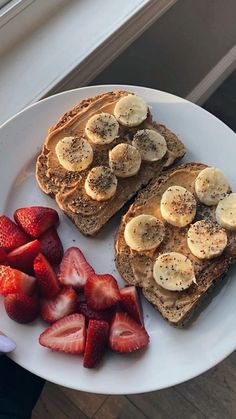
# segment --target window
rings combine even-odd
[[[12,0],[0,0],[0,8],[1,8],[11,1]]]

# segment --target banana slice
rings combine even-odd
[[[131,145],[123,143],[116,145],[112,150],[109,151],[109,164],[111,168],[114,172],[116,176],[124,178],[129,177],[135,175],[139,171],[141,163],[141,156],[137,149]]]
[[[162,196],[160,205],[161,213],[162,217],[170,224],[179,227],[183,227],[189,224],[194,219],[196,212],[196,201],[192,193],[183,187],[179,186],[171,186],[164,192]]]
[[[82,137],[65,137],[58,142],[55,149],[56,153],[58,159],[60,164],[68,171],[81,171],[85,169],[90,165],[93,160],[93,150],[91,146],[87,140]]]
[[[208,206],[213,205],[217,205],[220,200],[225,197],[230,187],[227,179],[224,173],[220,169],[213,167],[207,167],[200,172],[196,179],[195,184],[195,191],[198,198],[201,202]]]
[[[111,198],[115,194],[117,187],[117,179],[115,175],[109,167],[103,166],[98,166],[91,169],[85,181],[85,190],[87,194],[93,199],[99,201],[105,201]]]
[[[153,267],[153,276],[157,284],[166,289],[172,291],[181,291],[189,288],[192,283],[196,283],[196,280],[192,263],[189,258],[184,255],[180,253],[174,252],[170,252],[159,255],[156,260]]]
[[[119,128],[119,124],[114,116],[108,113],[100,113],[92,116],[88,121],[85,127],[85,132],[90,141],[96,144],[107,144],[111,143],[114,139],[118,137]]]
[[[165,138],[156,131],[149,129],[143,129],[145,130],[140,130],[135,134],[133,139],[132,144],[140,152],[142,160],[153,162],[151,161],[157,161],[163,158],[167,151],[167,146]]]
[[[210,259],[221,255],[225,248],[227,244],[227,235],[224,229],[217,224],[209,221],[204,220],[200,220],[190,226],[187,236],[187,243],[190,250],[193,255],[200,259]]]
[[[138,96],[130,94],[120,99],[116,104],[114,110],[114,114],[116,118],[122,125],[130,127],[138,126],[147,118],[148,108],[147,104],[143,100],[143,99]]]
[[[126,243],[130,248],[139,252],[153,249],[160,245],[163,240],[165,235],[165,231],[164,224],[159,220],[155,217],[150,215],[142,214],[131,219],[126,225],[124,233],[124,236]]]
[[[236,230],[236,193],[231,193],[223,199],[219,201],[219,202],[216,209],[216,219],[219,224],[227,229],[232,230]]]

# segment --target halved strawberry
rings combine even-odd
[[[83,363],[84,367],[89,368],[95,367],[101,360],[104,354],[108,344],[109,330],[109,325],[107,322],[99,320],[90,320],[88,326],[84,357]]]
[[[40,307],[38,299],[34,297],[21,293],[17,293],[15,294],[9,294],[5,297],[4,302],[5,308],[8,315],[11,319],[19,323],[28,323],[34,320],[38,316]]]
[[[0,247],[3,247],[6,252],[8,252],[28,242],[30,239],[22,229],[7,217],[7,216],[4,215],[0,217]]]
[[[72,314],[57,321],[50,326],[40,335],[39,340],[40,344],[55,351],[59,351],[69,353],[79,354],[84,352],[86,335],[85,320],[84,316],[81,314]]]
[[[24,272],[31,273],[33,270],[33,261],[34,259],[40,251],[40,244],[38,240],[34,240],[19,247],[15,249],[8,254],[8,259],[10,266],[16,269],[22,270]]]
[[[24,231],[32,237],[37,238],[48,229],[53,226],[54,226],[59,222],[59,218],[58,214],[54,209],[46,207],[36,206],[26,207],[17,209],[14,213],[14,218],[17,223],[22,227]]]
[[[85,296],[87,300],[88,305],[95,310],[100,310],[108,308],[116,304],[120,300],[120,296],[119,289],[117,283],[115,279],[112,275],[108,274],[101,274],[103,275],[95,274],[91,274],[87,280],[84,290]]]
[[[113,319],[110,330],[109,343],[110,348],[116,352],[125,353],[132,352],[144,348],[148,345],[149,341],[149,336],[144,327],[139,324],[130,317],[127,313],[117,312]]]
[[[71,285],[77,288],[83,288],[89,276],[94,273],[93,269],[88,263],[80,249],[76,247],[69,247],[66,251],[63,257],[61,264],[60,263],[59,278],[60,282],[65,285]]]
[[[59,292],[60,290],[60,285],[56,275],[53,269],[42,253],[39,253],[35,259],[34,260],[34,271],[42,296],[46,298],[52,298],[56,296]]]
[[[142,309],[139,297],[137,290],[135,286],[128,286],[121,289],[120,288],[120,293],[121,299],[120,303],[124,310],[135,320],[142,325],[143,323]]]
[[[53,227],[43,233],[38,239],[40,243],[41,248],[41,252],[44,254],[47,259],[51,264],[56,265],[60,263],[63,256],[63,247],[60,239],[55,228]]]
[[[72,287],[64,287],[57,296],[52,299],[41,299],[41,317],[45,322],[52,323],[64,317],[74,313],[77,311],[77,295],[75,291]]]
[[[86,319],[87,323],[90,320],[103,320],[109,323],[111,322],[114,313],[114,309],[113,307],[103,310],[96,311],[89,307],[87,303],[84,301],[78,303],[78,312],[84,315]]]
[[[0,265],[0,294],[5,295],[13,293],[22,293],[30,295],[33,291],[35,287],[36,283],[36,279],[35,278],[24,273],[18,270],[12,268],[8,266]]]
[[[8,264],[7,255],[6,250],[5,252],[4,248],[0,247],[0,264]]]

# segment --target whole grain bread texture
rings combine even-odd
[[[167,171],[156,178],[145,188],[139,193],[135,201],[123,217],[115,240],[116,266],[123,279],[130,285],[135,285],[141,289],[144,296],[160,313],[171,324],[177,327],[183,327],[188,325],[195,314],[194,318],[199,312],[198,308],[209,293],[219,283],[224,282],[225,273],[227,272],[231,264],[236,261],[236,232],[227,230],[228,242],[227,246],[222,255],[210,260],[201,260],[195,257],[190,251],[187,245],[187,233],[189,226],[182,228],[175,227],[165,222],[163,219],[160,212],[160,204],[161,196],[168,187],[175,185],[183,186],[194,194],[194,186],[195,180],[200,171],[208,166],[200,163],[188,163]],[[160,254],[173,251],[179,252],[187,256],[193,263],[197,284],[193,284],[186,290],[178,292],[166,290],[155,282],[152,272],[154,262]],[[124,230],[127,223],[131,218],[143,213],[153,215],[162,220],[165,224],[165,236],[164,240],[158,248],[151,251],[141,253],[131,250],[127,245],[124,239]],[[210,220],[216,223],[215,214],[215,206],[208,207],[198,201],[196,217],[193,222],[203,219]]]
[[[80,172],[68,172],[60,165],[55,152],[55,147],[58,141],[65,136],[77,135],[84,135],[84,128],[87,120],[94,114],[102,110],[112,113],[116,102],[122,97],[131,93],[123,90],[122,91],[109,92],[83,100],[64,115],[60,119],[55,126],[51,127],[45,140],[42,151],[37,160],[36,167],[36,177],[39,187],[47,194],[54,198],[60,208],[73,222],[76,226],[83,234],[92,236],[96,234],[109,219],[144,186],[148,184],[151,179],[159,174],[164,168],[169,166],[184,156],[185,152],[185,148],[182,142],[178,139],[176,135],[163,125],[153,122],[150,110],[147,119],[140,125],[134,128],[128,128],[120,125],[119,137],[112,142],[112,144],[101,146],[96,146],[92,145],[94,150],[94,160],[89,168]],[[134,133],[139,129],[144,129],[151,128],[156,130],[165,137],[167,143],[168,151],[161,161],[153,162],[142,162],[140,170],[135,176],[119,179],[116,194],[109,201],[100,202],[93,200],[85,193],[84,182],[89,171],[93,166],[103,165],[107,166],[109,164],[108,155],[108,151],[116,145],[122,142],[131,143]]]

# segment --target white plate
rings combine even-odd
[[[48,380],[71,388],[91,392],[111,394],[124,394],[144,392],[165,388],[192,378],[212,367],[222,360],[236,348],[236,336],[235,332],[236,316],[235,302],[236,298],[236,271],[233,267],[228,274],[229,279],[220,292],[202,312],[189,329],[177,330],[170,326],[147,302],[143,301],[145,320],[145,324],[151,339],[150,346],[146,351],[128,355],[108,354],[98,369],[90,370],[82,368],[82,358],[49,351],[38,344],[38,337],[44,326],[39,320],[27,325],[19,325],[8,318],[0,300],[0,329],[17,341],[17,349],[10,357],[23,367]],[[1,181],[0,194],[0,212],[10,216],[17,207],[31,205],[43,205],[55,207],[54,201],[40,191],[34,177],[35,158],[39,153],[49,126],[55,123],[62,114],[82,98],[95,95],[105,91],[121,89],[131,90],[144,98],[150,106],[155,120],[163,122],[183,140],[188,150],[185,160],[202,162],[217,166],[224,170],[229,179],[233,189],[236,190],[235,162],[236,150],[236,135],[225,125],[203,109],[180,98],[160,91],[140,87],[111,85],[83,88],[66,92],[49,98],[33,105],[15,116],[2,127],[0,133],[0,177]],[[114,219],[94,238],[84,238],[66,217],[60,214],[61,222],[59,230],[65,249],[72,245],[79,245],[97,272],[114,273],[120,284],[124,283],[115,270],[114,261],[113,239],[118,226],[119,216]]]

